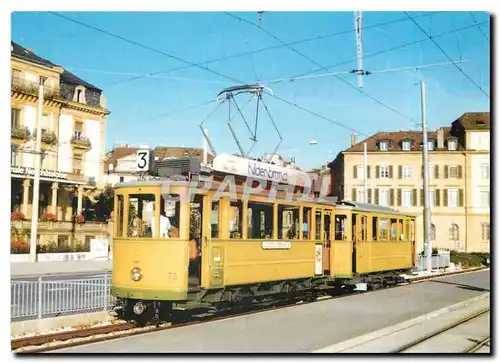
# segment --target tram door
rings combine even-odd
[[[323,224],[324,228],[323,237],[323,270],[325,275],[330,274],[331,255],[331,246],[333,226],[332,220],[333,218],[333,211],[324,211],[323,216]]]
[[[192,203],[190,203],[190,218],[189,241],[189,288],[196,288],[201,286],[201,256],[202,248],[201,244],[203,236],[202,237],[203,213],[203,196],[197,194],[193,199]]]
[[[357,221],[358,219],[357,217],[358,215],[354,213],[351,216],[352,239],[353,246],[352,249],[352,272],[355,273],[357,269],[357,263],[356,265],[357,256],[357,252],[359,241],[358,225]]]

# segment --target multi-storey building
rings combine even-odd
[[[34,149],[36,137],[37,122],[41,122],[42,158],[40,180],[39,213],[40,217],[49,215],[58,221],[71,221],[73,216],[82,214],[82,197],[89,191],[103,186],[103,162],[105,147],[105,135],[106,117],[111,113],[107,110],[102,90],[70,73],[61,66],[55,64],[37,55],[31,51],[11,41],[11,212],[21,212],[27,220],[32,217],[34,163],[35,159]],[[45,78],[42,117],[38,120],[38,99],[41,77]]]
[[[453,122],[450,127],[441,127],[435,132],[428,132],[429,168],[431,218],[432,222],[430,236],[433,247],[437,247],[470,252],[490,251],[490,112],[483,113],[466,113]],[[380,132],[360,142],[356,142],[356,135],[352,136],[351,147],[339,153],[335,160],[329,164],[331,171],[332,195],[344,199],[372,203],[387,206],[418,215],[419,237],[419,248],[423,250],[423,186],[422,133],[418,131],[399,131],[395,132]],[[365,141],[367,146],[367,178],[365,191],[364,164],[364,145]]]

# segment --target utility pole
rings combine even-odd
[[[35,151],[34,153],[35,159],[34,184],[33,189],[32,218],[30,244],[30,261],[33,263],[37,261],[37,255],[36,251],[37,245],[38,209],[39,209],[39,189],[40,179],[41,157],[41,140],[43,112],[44,92],[44,83],[47,78],[40,76],[39,88],[38,103],[37,121]]]
[[[421,80],[421,106],[422,128],[423,141],[422,152],[424,173],[423,174],[424,178],[423,182],[424,186],[424,208],[423,213],[424,241],[425,254],[427,262],[427,270],[429,274],[432,272],[432,251],[430,239],[431,220],[431,216],[429,204],[429,179],[428,156],[428,140],[426,126],[426,104],[425,81]]]
[[[362,39],[362,11],[354,11],[355,23],[355,34],[356,38],[357,58],[357,65],[358,85],[359,89],[363,87],[363,80],[362,78],[364,73],[363,68],[363,62]]]
[[[368,195],[367,178],[368,174],[367,169],[368,165],[367,158],[367,144],[368,143],[364,142],[364,185],[364,202],[367,203],[368,203]]]

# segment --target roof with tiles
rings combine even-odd
[[[52,62],[37,55],[30,49],[25,48],[15,42],[11,41],[11,56],[30,62],[41,65],[51,68],[58,67],[63,67],[53,63]],[[103,91],[97,87],[78,77],[72,73],[64,70],[60,77],[62,82],[70,83],[71,84],[82,85],[88,88],[94,89],[99,91]]]
[[[359,142],[343,151],[346,152],[363,152],[363,145],[365,141],[367,144],[367,152],[373,152],[380,151],[380,142],[385,141],[389,141],[388,150],[386,151],[402,151],[402,142],[405,140],[411,140],[411,151],[421,150],[422,138],[422,131],[410,130],[408,131],[386,132],[379,132],[366,139]],[[435,140],[435,149],[437,150],[438,131],[432,131],[428,133],[428,140]],[[443,133],[443,139],[445,140],[452,136],[451,133],[451,127],[443,127],[441,129]],[[460,144],[459,148],[463,146]]]
[[[451,124],[456,127],[459,126],[466,130],[490,130],[491,125],[490,116],[490,112],[469,112],[465,113]]]

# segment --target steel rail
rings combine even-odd
[[[14,352],[17,354],[24,354],[41,353],[78,346],[85,345],[127,337],[155,332],[208,322],[221,320],[264,312],[272,311],[300,305],[311,304],[317,302],[364,294],[431,281],[438,278],[474,272],[481,270],[488,269],[487,267],[466,270],[429,276],[421,276],[413,278],[408,278],[405,282],[392,286],[379,288],[374,290],[360,291],[341,292],[337,295],[324,295],[314,299],[313,301],[302,301],[283,304],[278,301],[271,308],[263,308],[258,306],[250,307],[250,311],[245,311],[240,313],[222,312],[220,316],[211,316],[192,321],[184,322],[180,318],[179,322],[166,322],[160,326],[138,327],[130,323],[126,322],[106,326],[82,329],[35,336],[15,339],[11,341],[11,349],[15,350],[28,347],[34,348],[21,352]],[[53,342],[61,342],[56,346],[42,346]],[[91,338],[87,340],[83,340],[66,342],[78,338]],[[124,334],[114,335],[110,334],[124,331]],[[99,337],[92,338],[94,335]]]

